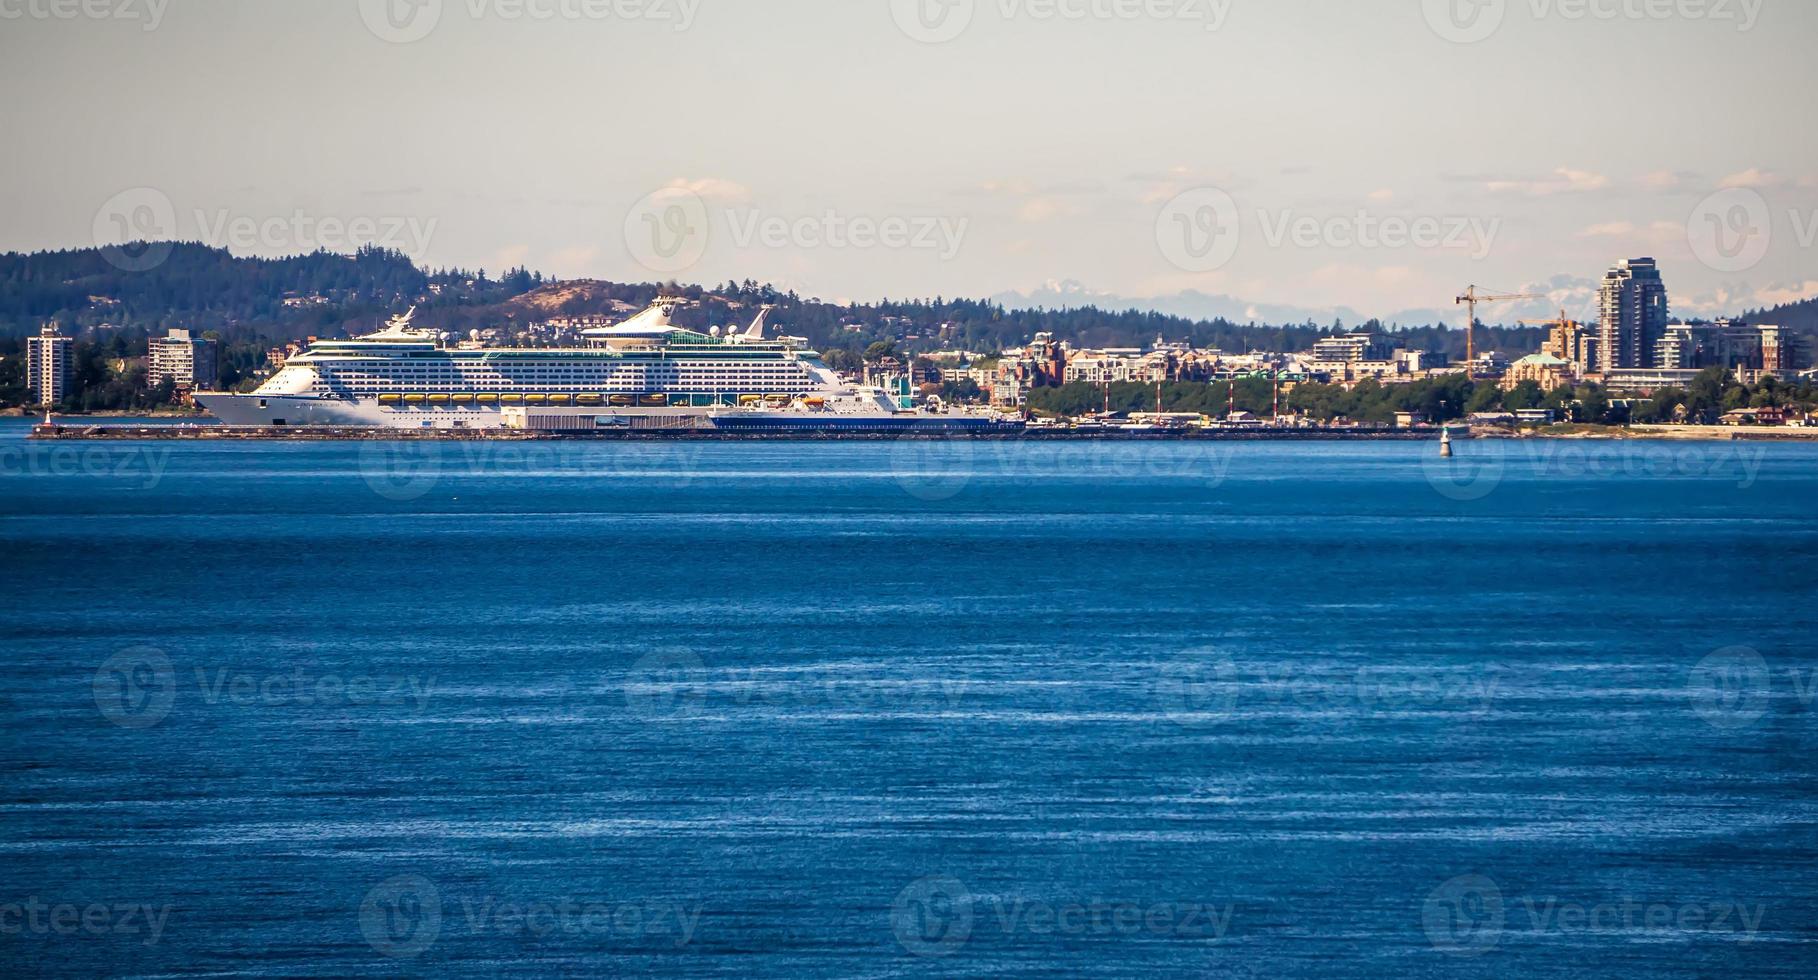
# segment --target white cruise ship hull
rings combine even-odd
[[[201,393],[195,396],[196,403],[229,426],[265,427],[310,426],[400,428],[410,429],[503,428],[503,414],[498,407],[473,406],[412,408],[383,406],[375,399],[355,400],[327,399],[311,396],[280,396]]]
[[[863,433],[988,431],[1021,428],[1021,424],[977,416],[904,413],[843,413],[795,411],[759,411],[678,407],[646,409],[603,407],[533,410],[538,420],[527,425],[521,408],[516,426],[564,431],[638,426],[642,423],[693,420],[688,426],[755,433],[777,433],[825,431]],[[509,414],[497,407],[461,406],[394,407],[371,400],[344,400],[319,398],[205,393],[196,395],[196,402],[229,426],[260,427],[346,427],[400,429],[496,429],[512,427]],[[567,424],[549,426],[546,420],[561,417]]]

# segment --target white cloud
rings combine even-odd
[[[1618,237],[1632,237],[1635,232],[1635,226],[1630,222],[1622,221],[1594,225],[1579,233],[1579,238]]]
[[[499,272],[525,265],[531,250],[529,244],[514,244],[503,248],[494,253],[490,260],[491,265]]]
[[[1537,197],[1541,197],[1569,193],[1580,193],[1607,189],[1610,185],[1610,178],[1597,173],[1561,167],[1551,177],[1535,180],[1511,179],[1489,181],[1486,186],[1493,193],[1514,193]]]
[[[585,273],[594,268],[599,255],[599,248],[590,246],[577,246],[558,250],[549,257],[551,267],[549,271],[559,276],[570,277]]]
[[[1720,183],[1722,189],[1759,189],[1783,185],[1784,181],[1780,176],[1771,172],[1765,172],[1757,168],[1751,169],[1725,177]]]
[[[1578,237],[1582,239],[1613,238],[1624,239],[1653,246],[1666,245],[1685,240],[1686,230],[1683,224],[1670,221],[1657,221],[1645,226],[1639,226],[1627,221],[1615,221],[1590,226],[1579,233]]]
[[[1801,302],[1818,298],[1818,280],[1807,281],[1790,286],[1775,286],[1760,290],[1755,293],[1757,302],[1751,305],[1771,307]]]
[[[1139,175],[1135,178],[1150,185],[1138,196],[1142,204],[1155,204],[1165,202],[1190,189],[1209,187],[1230,190],[1237,180],[1229,173],[1200,170],[1184,166],[1175,166],[1164,173]]]
[[[691,194],[706,200],[736,202],[747,200],[750,196],[748,188],[734,181],[710,177],[697,179],[675,178],[657,192],[657,197],[676,196]]]
[[[1060,217],[1076,216],[1082,212],[1077,205],[1051,197],[1034,197],[1024,202],[1018,210],[1018,220],[1027,223],[1037,223]]]

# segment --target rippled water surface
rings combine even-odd
[[[9,975],[355,974],[825,976],[1140,976],[1809,975],[1818,957],[1818,683],[1818,446],[1466,442],[1449,465],[1428,444],[1026,445],[981,443],[478,446],[119,444],[27,445],[17,422],[0,427],[0,538],[6,581],[0,723],[0,966]]]

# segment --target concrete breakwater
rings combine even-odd
[[[950,432],[747,432],[704,429],[664,430],[536,431],[505,429],[395,429],[335,427],[122,426],[51,424],[35,426],[30,438],[41,441],[595,441],[624,442],[677,441],[745,442],[760,441],[876,441],[909,439],[1056,442],[1081,441],[1407,441],[1438,440],[1439,430],[1324,428],[1294,429],[1075,430],[1035,428],[1018,431]]]

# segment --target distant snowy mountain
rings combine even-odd
[[[1028,292],[1009,291],[993,295],[992,301],[1010,309],[1057,310],[1093,307],[1109,311],[1133,309],[1201,320],[1224,319],[1233,323],[1296,324],[1312,321],[1325,326],[1339,319],[1349,326],[1363,323],[1374,317],[1391,326],[1426,326],[1442,323],[1459,325],[1464,315],[1459,308],[1411,308],[1380,313],[1359,311],[1349,307],[1309,307],[1259,302],[1190,290],[1164,296],[1132,297],[1092,289],[1077,280],[1051,281]],[[1545,295],[1546,299],[1480,306],[1479,319],[1488,324],[1512,324],[1518,319],[1553,319],[1561,310],[1580,320],[1596,319],[1597,282],[1561,274],[1547,281],[1523,285],[1515,291]]]

